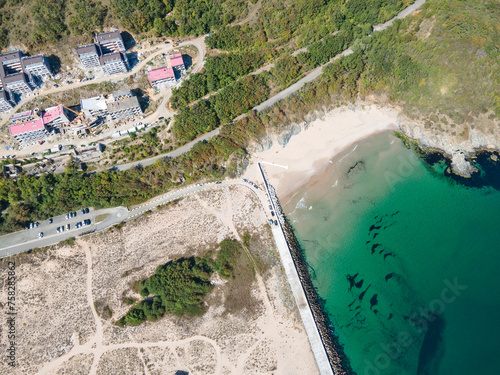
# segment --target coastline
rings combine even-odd
[[[330,160],[347,148],[359,141],[384,131],[397,129],[399,121],[399,112],[393,108],[374,105],[359,105],[342,106],[326,113],[323,118],[319,118],[311,122],[298,125],[300,130],[293,135],[289,130],[287,135],[289,139],[287,143],[282,141],[283,135],[270,135],[267,140],[272,143],[271,147],[265,150],[252,152],[251,163],[242,177],[252,180],[259,180],[257,163],[261,162],[268,178],[275,188],[279,198],[284,203],[302,186],[308,183],[316,176],[320,176],[328,165]]]
[[[397,128],[399,112],[391,108],[382,108],[372,105],[367,108],[363,106],[344,106],[329,112],[322,118],[301,126],[299,134],[293,132],[293,127],[283,142],[283,135],[275,136],[270,148],[253,154],[250,165],[243,177],[256,181],[260,180],[255,172],[265,173],[260,167],[264,167],[267,178],[274,188],[277,198],[274,204],[280,205],[278,199],[285,202],[303,185],[309,183],[315,178],[321,178],[323,171],[329,166],[329,161],[352,144],[381,132]],[[275,208],[277,218],[282,224],[287,248],[286,254],[280,254],[283,264],[288,266],[287,277],[295,296],[309,339],[311,348],[314,353],[321,374],[330,372],[325,363],[324,350],[332,371],[337,374],[351,374],[349,359],[345,356],[343,348],[336,339],[336,335],[328,323],[328,319],[313,285],[303,253],[295,237],[294,231],[281,212],[281,208]],[[301,285],[301,289],[307,302],[307,313],[303,310],[305,306],[297,285]],[[275,233],[275,240],[278,247],[279,237]],[[310,323],[309,314],[314,324]],[[294,271],[289,267],[293,264]],[[311,325],[316,327],[313,331]]]

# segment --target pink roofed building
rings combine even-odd
[[[35,111],[29,110],[31,111],[27,111],[13,114],[10,118],[10,122],[13,124],[16,124],[25,122],[30,121],[38,117],[34,112]]]
[[[169,86],[174,84],[176,80],[174,70],[170,67],[165,66],[148,71],[148,78],[151,84],[154,88],[159,89],[163,87]]]
[[[46,108],[42,115],[43,124],[53,129],[59,129],[62,125],[70,122],[65,109],[62,105],[58,105],[50,108]]]
[[[49,134],[43,122],[42,117],[37,119],[19,124],[9,126],[9,130],[11,135],[20,143],[27,143],[37,141],[42,139],[48,136]]]
[[[185,67],[183,59],[181,54],[179,53],[172,55],[168,56],[169,62],[170,62],[170,66],[173,70],[178,72],[182,75],[185,71]]]

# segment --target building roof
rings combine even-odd
[[[26,118],[24,117],[29,117],[33,115],[33,111],[29,110],[31,111],[27,111],[13,114],[10,119],[11,122],[14,122],[18,120],[19,119]]]
[[[117,40],[122,40],[119,30],[114,30],[112,31],[99,34],[96,35],[96,39],[98,43],[105,43],[109,41]]]
[[[21,81],[21,80],[27,83],[27,81],[24,73],[16,73],[4,77],[3,80],[5,84]]]
[[[9,130],[11,135],[13,136],[24,133],[34,131],[45,129],[44,128],[43,120],[40,118],[35,120],[16,125],[9,126]]]
[[[21,61],[22,61],[23,65],[25,66],[37,63],[44,63],[44,55],[40,55],[42,54],[39,55],[23,57]]]
[[[98,46],[95,44],[88,44],[90,45],[86,45],[78,46],[76,50],[78,55],[82,55],[86,54],[93,53],[99,54],[98,50]]]
[[[133,96],[133,95],[130,89],[121,89],[123,90],[118,90],[113,92],[112,95],[114,100],[118,100],[123,98]]]
[[[174,73],[172,68],[164,66],[159,68],[148,71],[148,77],[150,82],[154,82],[159,80],[168,78],[173,77],[175,77]]]
[[[139,102],[137,97],[133,96],[121,100],[112,102],[108,102],[108,111],[112,113],[115,112],[121,111],[129,108],[133,108],[139,106],[140,108]]]
[[[21,51],[14,51],[16,52],[12,52],[3,54],[0,55],[0,61],[1,63],[12,60],[19,59],[20,59],[22,55]]]
[[[64,114],[63,108],[62,104],[57,106],[51,107],[50,108],[46,108],[43,114],[42,115],[43,122],[44,124],[48,124],[49,123],[63,114]]]
[[[0,99],[6,100],[7,101],[9,100],[9,96],[7,92],[5,90],[1,90],[0,88]]]
[[[174,67],[182,65],[184,65],[183,58],[182,60],[182,55],[179,53],[172,55],[168,58],[170,58],[171,66]]]
[[[82,111],[83,110],[107,110],[107,107],[106,100],[100,97],[92,97],[94,98],[83,99],[82,98],[80,102]]]
[[[115,61],[123,60],[123,57],[121,52],[113,52],[100,57],[101,65],[108,63],[117,62]]]

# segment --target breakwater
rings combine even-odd
[[[329,362],[335,375],[347,375],[351,373],[348,359],[345,355],[342,347],[335,341],[333,332],[328,319],[324,311],[319,297],[312,283],[308,266],[303,256],[303,252],[290,224],[284,215],[273,187],[269,185],[273,201],[277,210],[276,214],[280,220],[287,244],[310,308],[324,347],[328,357]]]
[[[290,225],[285,217],[273,186],[267,183],[263,170],[259,163],[259,167],[270,202],[275,212],[277,219],[276,225],[272,225],[272,230],[281,259],[307,334],[309,339],[312,351],[321,374],[346,375],[350,373],[348,362],[339,344],[335,341],[333,333],[329,327],[328,320],[325,314],[315,289],[312,284],[307,265],[303,257],[303,253]]]

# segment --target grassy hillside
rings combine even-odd
[[[496,0],[471,1],[453,0],[429,0],[420,13],[412,19],[403,21],[391,30],[357,42],[355,50],[362,53],[366,66],[359,82],[360,94],[375,91],[389,91],[391,101],[403,104],[408,114],[415,114],[428,117],[429,126],[446,126],[450,121],[459,124],[470,122],[480,114],[488,114],[496,117],[500,117],[500,3]]]
[[[151,32],[157,35],[193,35],[202,34],[233,21],[237,18],[246,14],[248,1],[244,0],[215,0],[209,1],[197,0],[59,0],[0,0],[0,49],[12,45],[23,45],[33,50],[40,50],[49,45],[62,44],[70,38],[90,41],[94,32],[99,31],[106,26],[122,27],[133,33]]]

